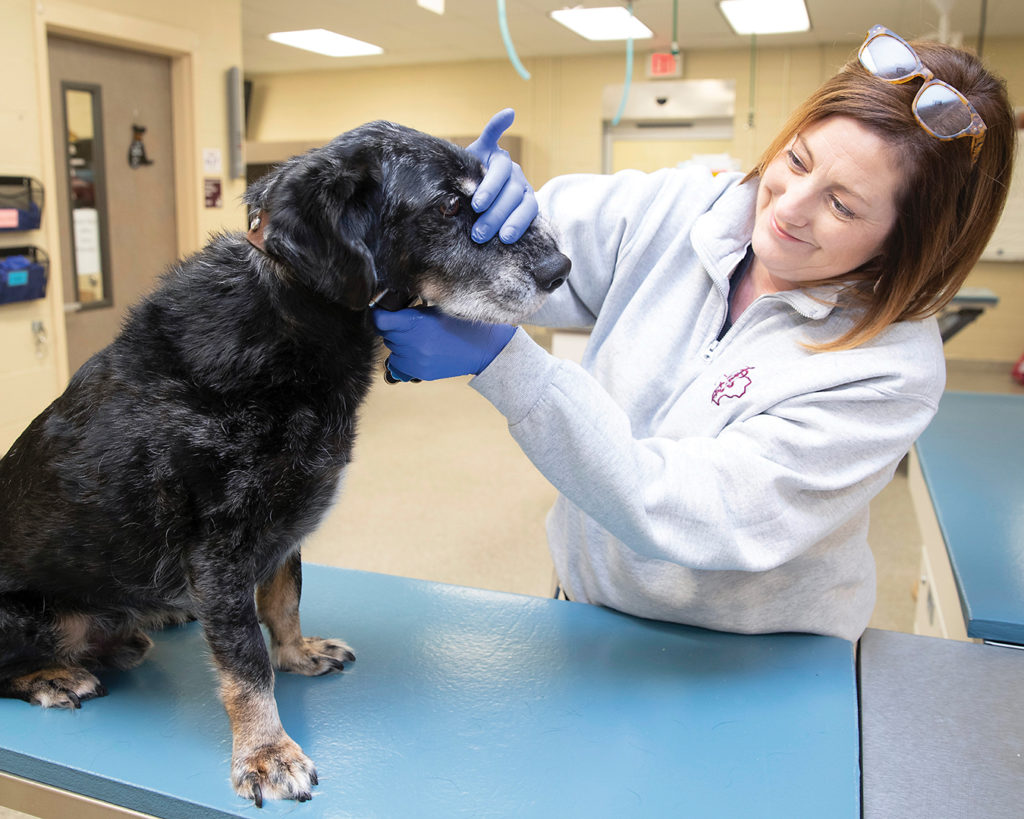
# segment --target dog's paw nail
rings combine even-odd
[[[109,692],[103,684],[99,684],[96,689],[95,696],[98,697],[103,697],[107,696]]]
[[[342,660],[336,658],[328,657],[324,659],[325,663],[331,667],[327,671],[333,670],[342,671],[344,670],[344,665]]]
[[[315,770],[311,774],[311,783],[314,787],[319,785],[318,776]]]
[[[303,802],[311,800],[312,797],[310,793],[306,792],[302,792],[295,797],[298,802]]]
[[[75,709],[81,709],[81,700],[77,694],[72,691],[68,691],[67,696],[70,701],[72,705]]]
[[[253,784],[253,795],[254,803],[257,808],[263,808],[263,802],[262,791],[259,784]]]

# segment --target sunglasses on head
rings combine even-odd
[[[986,125],[972,104],[960,91],[935,77],[908,43],[892,31],[881,25],[876,25],[870,29],[858,55],[861,65],[874,76],[891,83],[902,84],[920,76],[924,81],[911,106],[915,118],[924,131],[941,140],[951,140],[968,136],[972,138],[972,164],[976,160],[984,142]]]

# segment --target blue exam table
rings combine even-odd
[[[952,571],[968,637],[1024,645],[1024,395],[946,392],[935,418],[914,446]]]
[[[156,646],[141,668],[102,675],[110,696],[84,703],[81,711],[45,711],[18,701],[0,700],[0,771],[158,816],[179,817],[572,817],[858,817],[860,813],[859,737],[853,645],[843,640],[805,635],[739,636],[636,619],[587,605],[454,587],[414,580],[306,565],[302,607],[304,633],[345,638],[359,657],[343,674],[311,679],[279,672],[275,689],[284,727],[318,766],[320,784],[311,803],[267,802],[262,813],[233,793],[227,777],[232,740],[199,628],[194,623],[155,634]]]

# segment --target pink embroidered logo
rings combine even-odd
[[[720,406],[720,402],[722,398],[738,398],[744,396],[748,387],[752,384],[751,379],[748,374],[755,367],[747,367],[721,381],[713,392],[711,400],[716,406]]]

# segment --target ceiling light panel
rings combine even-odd
[[[810,22],[804,0],[719,0],[719,8],[735,32],[740,35],[763,34],[772,34],[790,32],[802,32],[810,30]]]
[[[383,49],[376,45],[320,28],[307,30],[276,32],[267,35],[270,40],[289,46],[333,57],[371,56],[383,53]]]
[[[626,8],[619,6],[598,8],[570,8],[553,11],[549,15],[556,21],[588,40],[595,41],[626,40],[630,38],[637,39],[645,39],[653,37],[653,32]]]

